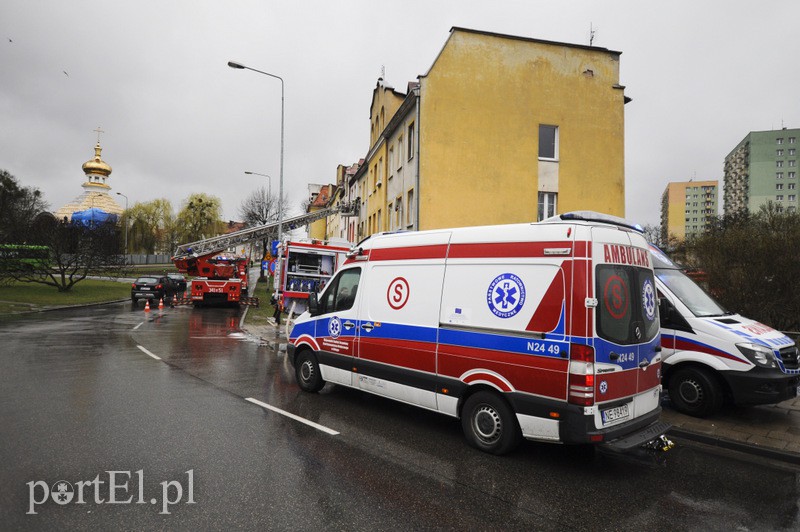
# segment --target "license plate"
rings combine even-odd
[[[601,415],[602,421],[604,425],[622,419],[629,417],[629,404],[625,404],[620,406],[601,411]]]
[[[140,290],[144,291],[148,291],[151,289],[148,287],[141,287]]]
[[[210,287],[209,290],[210,293],[221,293],[223,292],[223,288],[220,288]]]

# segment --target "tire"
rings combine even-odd
[[[518,446],[522,438],[520,429],[513,411],[505,400],[496,393],[487,391],[479,391],[467,399],[463,407],[461,414],[462,429],[469,444],[477,449],[491,454],[500,455],[508,453]]]
[[[714,374],[703,368],[688,367],[677,370],[669,379],[669,396],[672,403],[679,412],[692,416],[702,418],[710,416],[719,410],[723,402],[723,389]]]
[[[322,378],[320,369],[315,355],[310,350],[303,350],[297,356],[295,363],[295,370],[296,380],[300,388],[304,391],[313,393],[318,391],[326,384]]]

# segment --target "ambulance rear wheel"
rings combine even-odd
[[[494,392],[480,391],[468,398],[464,405],[461,418],[463,431],[467,440],[470,445],[482,451],[497,455],[506,454],[515,448],[521,441],[521,433],[512,409],[504,399]]]
[[[322,378],[319,366],[315,356],[310,350],[304,350],[298,354],[295,363],[296,380],[299,386],[303,391],[310,392],[317,392],[326,384]]]
[[[707,417],[715,413],[722,406],[723,398],[723,390],[715,376],[707,370],[701,368],[687,367],[677,371],[669,378],[669,396],[672,403],[679,412],[696,417]]]

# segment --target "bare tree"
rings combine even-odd
[[[260,187],[247,196],[242,202],[239,209],[239,214],[247,227],[255,227],[278,221],[278,209],[279,205],[277,197],[270,195],[264,187]],[[277,237],[277,226],[266,238],[262,239],[262,258],[268,256],[269,246],[269,242]]]
[[[30,263],[27,268],[15,271],[13,275],[14,279],[21,282],[44,284],[55,287],[61,292],[69,291],[74,285],[90,275],[100,275],[117,276],[125,264],[125,258],[122,254],[122,241],[120,227],[112,221],[90,225],[74,224],[65,220],[57,220],[52,216],[38,216],[29,228],[30,242],[47,247],[49,251],[48,258]]]

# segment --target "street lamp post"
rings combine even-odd
[[[244,69],[249,70],[277,79],[281,82],[281,138],[280,161],[279,191],[278,208],[278,237],[279,245],[282,241],[283,209],[282,203],[283,197],[283,180],[284,158],[284,82],[283,78],[273,74],[252,68],[235,62],[229,61],[228,66],[235,69]]]
[[[264,177],[268,178],[268,197],[271,197],[271,176],[265,174],[248,171],[244,171],[245,174],[250,175],[255,175]]]
[[[119,192],[115,193],[125,198],[125,211],[124,215],[125,221],[125,250],[126,256],[128,253],[128,212],[127,214],[128,208],[128,198],[126,195]]]

